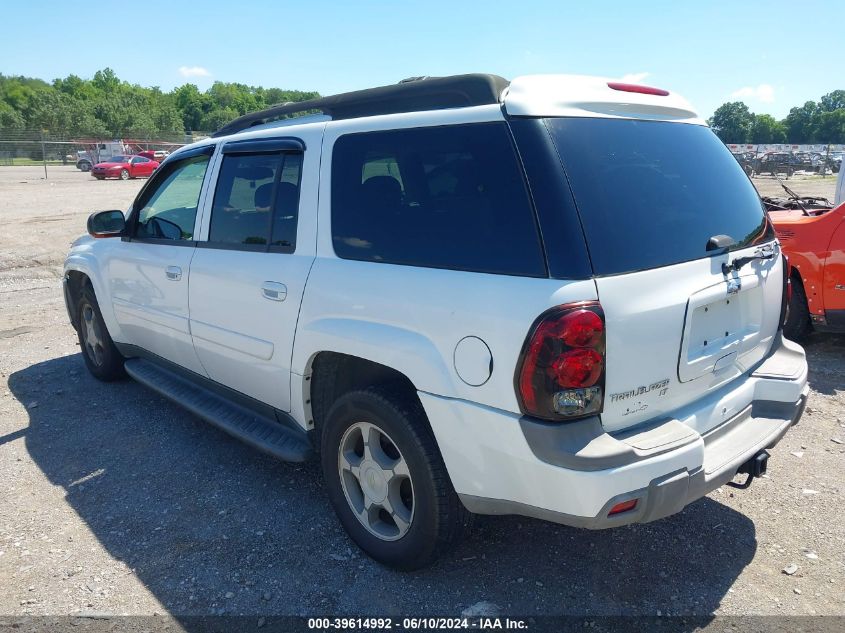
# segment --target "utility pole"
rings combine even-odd
[[[829,163],[831,145],[827,143],[825,159],[822,168],[822,172],[823,178],[826,177],[827,168]]]

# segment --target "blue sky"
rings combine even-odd
[[[705,117],[724,101],[742,99],[754,112],[785,116],[789,108],[836,89],[845,89],[844,39],[835,33],[845,25],[845,1],[662,1],[529,1],[504,3],[465,1],[386,2],[204,0],[200,2],[141,0],[123,3],[27,2],[6,3],[0,11],[0,73],[34,76],[49,80],[72,73],[85,77],[108,65],[125,81],[169,89],[188,81],[206,89],[214,80],[333,93],[391,83],[408,76],[490,72],[508,77],[537,72],[560,72],[632,78],[684,94]]]

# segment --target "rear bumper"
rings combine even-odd
[[[621,433],[605,434],[597,418],[561,425],[548,424],[461,401],[420,394],[454,486],[466,508],[479,514],[519,514],[575,526],[595,529],[656,520],[680,511],[683,507],[734,478],[739,468],[760,451],[774,446],[801,416],[807,401],[807,364],[802,347],[778,337],[772,353],[752,374],[683,411],[679,419],[661,420]],[[714,408],[727,414],[723,422],[701,433],[695,430],[696,419],[703,415],[712,416]],[[635,509],[608,517],[609,510],[618,503],[637,498]],[[740,401],[738,410],[728,409]]]

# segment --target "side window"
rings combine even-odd
[[[261,153],[257,154],[225,154],[219,173],[210,222],[209,243],[213,244],[237,246],[249,250],[268,250],[286,252],[293,252],[295,248],[302,155],[294,153]]]
[[[302,154],[285,154],[280,179],[275,197],[276,203],[274,210],[274,217],[271,235],[271,246],[293,251],[295,247],[299,198],[299,187],[303,158]]]
[[[521,168],[505,123],[485,123],[353,134],[340,137],[334,145],[332,171],[332,236],[336,254],[341,258],[428,267],[529,276],[547,275],[534,214]]]
[[[172,163],[163,171],[159,172],[144,190],[136,205],[138,212],[135,234],[137,238],[149,238],[179,240],[192,240],[200,192],[209,160],[209,155],[199,155]]]

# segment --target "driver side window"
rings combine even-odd
[[[210,157],[209,155],[198,155],[171,164],[166,171],[158,175],[150,188],[139,201],[141,205],[138,211],[135,237],[142,239],[163,239],[188,241],[192,240],[200,192]]]

